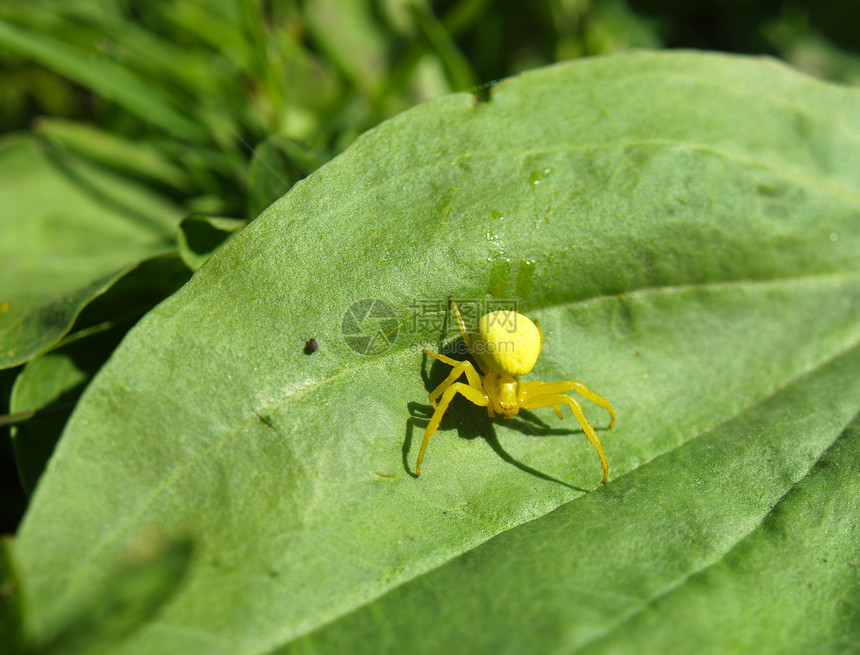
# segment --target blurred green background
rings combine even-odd
[[[74,0],[5,0],[0,6],[0,194],[0,315],[20,300],[49,324],[52,331],[39,345],[19,351],[4,341],[11,331],[0,329],[0,353],[9,348],[0,378],[0,532],[13,533],[26,507],[27,498],[81,391],[124,334],[144,312],[183,283],[212,250],[294,184],[346,148],[358,135],[385,119],[427,99],[459,90],[486,96],[494,80],[557,61],[636,48],[694,48],[776,56],[815,76],[852,85],[860,81],[857,28],[860,10],[858,2],[622,1],[559,0],[519,1],[337,0],[157,0],[149,2]],[[37,291],[30,280],[56,263],[57,240],[71,222],[80,233],[84,214],[89,238],[79,246],[79,262],[101,257],[107,262],[98,274],[72,270],[44,276]],[[95,234],[102,225],[93,205],[158,227],[142,249],[115,250],[111,240]],[[41,376],[57,380],[56,388],[34,395],[27,379]],[[49,197],[77,216],[58,219]],[[55,304],[66,297],[76,308],[57,314]],[[15,443],[26,435],[29,450],[24,457]],[[19,204],[15,199],[20,189],[32,190]],[[13,383],[24,370],[12,403]],[[63,196],[56,191],[59,178],[66,185]]]

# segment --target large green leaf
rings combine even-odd
[[[176,206],[157,194],[129,181],[60,151],[43,149],[38,140],[24,134],[7,136],[0,144],[0,316],[0,369],[24,362],[54,343],[68,331],[82,308],[133,270],[139,261],[170,248],[180,213]]]
[[[768,643],[772,632],[802,625],[803,639],[773,641],[802,652],[810,634],[827,635],[819,649],[836,652],[859,601],[849,565],[857,548],[856,531],[839,512],[858,500],[853,465],[859,393],[860,291],[860,114],[860,93],[815,81],[770,61],[688,53],[636,53],[552,67],[503,82],[485,104],[461,94],[436,100],[384,123],[304,181],[216,252],[185,287],[142,320],[86,390],[35,493],[16,546],[33,629],[49,633],[90,596],[127,546],[149,531],[190,536],[198,549],[186,583],[145,629],[134,632],[119,653],[262,653],[280,649],[440,650],[443,644],[468,644],[472,651],[565,652],[595,643],[606,649],[642,634],[640,653],[659,635],[682,653],[698,633],[746,643]],[[602,436],[614,479],[602,489],[597,458],[572,419],[539,410],[492,422],[480,408],[456,401],[428,450],[420,480],[410,473],[430,408],[425,395],[445,373],[420,354],[438,338],[447,295],[462,299],[519,301],[520,310],[540,320],[547,339],[532,379],[579,379],[614,402],[619,422]],[[774,578],[759,584],[755,561],[765,561]],[[817,580],[816,613],[802,613]],[[606,417],[592,405],[585,410],[599,426]],[[700,626],[697,634],[675,619],[677,613]],[[305,342],[313,336],[320,350],[306,355]]]

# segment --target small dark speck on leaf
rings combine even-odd
[[[315,338],[312,338],[307,341],[305,345],[304,352],[307,356],[315,352],[319,349],[319,344]]]

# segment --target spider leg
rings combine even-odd
[[[536,381],[522,382],[522,393],[524,398],[527,398],[531,394],[532,396],[539,395],[538,387],[544,387],[546,383]],[[553,410],[559,419],[564,419],[559,405],[553,405]],[[520,401],[521,407],[522,405],[522,401]]]
[[[449,300],[455,312],[460,330],[465,343],[466,343],[470,350],[472,349],[472,341],[469,333],[466,328],[465,323],[454,300],[453,296],[449,296]]]
[[[454,382],[444,390],[440,401],[430,421],[425,430],[424,438],[419,452],[416,464],[416,476],[420,476],[420,465],[426,449],[431,437],[438,428],[442,418],[450,403],[455,394],[459,393],[465,397],[471,402],[479,406],[487,406],[489,401],[482,391],[466,384],[458,382]]]
[[[429,401],[434,408],[437,406],[436,399],[464,373],[465,373],[469,386],[473,387],[483,393],[483,388],[481,379],[471,362],[454,360],[446,356],[431,352],[425,349],[424,353],[440,361],[453,367],[447,378],[432,391],[429,395]]]
[[[552,406],[556,407],[564,403],[570,406],[577,420],[591,443],[597,450],[600,458],[603,475],[602,483],[607,484],[609,470],[600,440],[584,414],[579,403],[569,395],[560,393],[537,394],[525,399],[521,405],[525,408],[535,408]],[[543,386],[552,388],[554,384],[567,384],[565,383],[551,383]]]
[[[430,351],[427,349],[423,349],[423,352],[429,356],[453,367],[463,362],[461,360],[455,360],[445,355],[444,355]]]
[[[542,393],[537,388],[546,386],[546,382],[538,382],[523,382],[522,391],[523,398],[527,398],[530,396],[538,396]],[[561,407],[558,405],[553,405],[552,409],[558,417],[563,419],[564,417],[561,412]],[[520,407],[526,407],[523,404],[523,400],[520,400]]]
[[[609,428],[613,427],[616,418],[615,411],[607,400],[591,391],[583,384],[575,381],[563,381],[548,383],[533,381],[524,384],[524,392],[527,397],[529,393],[536,395],[554,394],[561,393],[571,390],[575,391],[583,397],[606,409],[610,416]],[[562,416],[559,408],[554,406],[556,413],[561,419]]]

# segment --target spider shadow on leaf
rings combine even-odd
[[[584,492],[588,490],[570,484],[532,467],[516,459],[502,447],[495,430],[495,424],[501,420],[507,426],[528,436],[570,436],[583,430],[570,427],[552,428],[531,411],[521,410],[518,416],[510,419],[489,418],[486,408],[474,405],[458,394],[452,401],[442,420],[435,438],[442,432],[456,427],[460,438],[471,439],[482,437],[501,459],[525,472],[538,478],[557,483],[574,490]],[[402,455],[404,469],[411,477],[418,477],[409,464],[409,454],[412,445],[415,428],[419,428],[418,443],[423,439],[423,431],[435,411],[432,405],[413,401],[407,405],[411,417],[407,420]],[[425,354],[422,363],[422,377],[428,393],[444,381],[451,369],[448,365],[431,358]],[[441,353],[454,359],[468,359],[475,363],[461,337],[441,348]],[[432,362],[428,370],[427,361]]]

